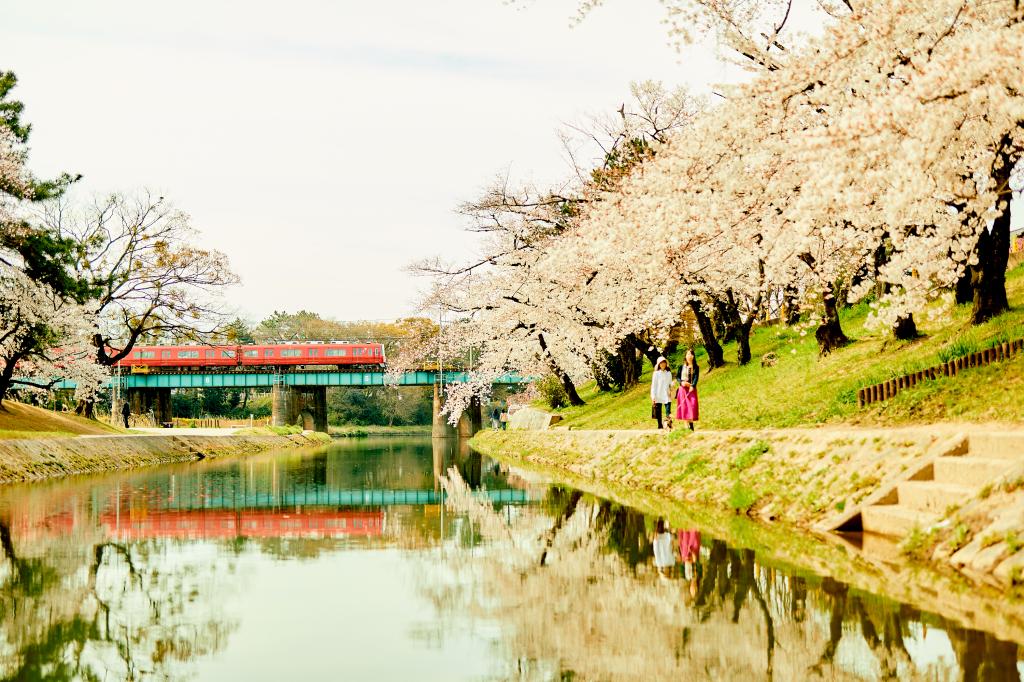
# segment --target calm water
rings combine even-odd
[[[655,518],[498,465],[455,444],[433,448],[430,440],[379,439],[344,443],[316,453],[272,455],[240,461],[194,464],[0,490],[0,537],[4,554],[0,575],[0,674],[8,679],[393,680],[919,679],[1018,680],[1019,645],[955,626],[940,617],[859,591],[827,578],[789,573],[692,529],[673,529],[663,540],[672,566],[658,570],[651,541]],[[453,468],[450,501],[441,506],[439,477]],[[681,565],[680,546],[695,560]]]

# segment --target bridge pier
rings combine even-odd
[[[272,387],[271,405],[272,409],[271,425],[276,426],[286,426],[294,424],[298,416],[297,404],[298,398],[295,388],[282,383],[275,383]]]
[[[295,387],[277,383],[272,386],[272,413],[271,424],[275,426],[284,426],[296,424],[302,418],[302,428],[328,433],[327,413],[326,386]]]
[[[450,426],[446,416],[442,414],[443,404],[439,384],[434,384],[432,438],[460,438],[467,439],[471,437],[482,428],[482,408],[479,398],[473,397],[468,408],[461,416],[457,427]]]
[[[173,415],[171,407],[171,388],[129,388],[126,392],[132,414],[141,415],[152,412],[156,427],[173,420]]]

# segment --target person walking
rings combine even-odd
[[[699,408],[697,388],[700,372],[693,349],[689,348],[686,352],[684,362],[679,374],[679,386],[676,394],[677,408],[676,415],[677,419],[688,422],[689,430],[694,431],[694,424],[699,418]]]
[[[123,420],[124,426],[126,429],[129,428],[130,407],[129,403],[126,401],[122,403],[121,413]]]
[[[501,410],[498,404],[495,403],[491,412],[491,424],[493,430],[498,430],[500,427],[500,422]]]
[[[658,358],[652,378],[651,388],[652,410],[652,417],[657,421],[658,429],[666,428],[670,431],[672,427],[671,406],[671,397],[670,392],[672,381],[672,375],[666,358],[662,356]]]

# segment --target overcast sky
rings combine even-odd
[[[26,119],[33,124],[31,169],[43,176],[65,170],[83,174],[80,195],[150,187],[189,212],[206,245],[226,251],[244,283],[228,296],[241,313],[254,321],[274,310],[307,308],[338,319],[392,319],[412,312],[420,282],[403,272],[404,265],[426,255],[468,256],[475,247],[454,207],[474,195],[498,172],[529,180],[555,179],[568,172],[554,130],[587,114],[617,109],[634,80],[657,79],[671,86],[688,83],[697,91],[739,75],[716,61],[707,49],[678,54],[668,43],[658,0],[619,0],[599,9],[580,26],[570,27],[577,0],[542,0],[519,9],[499,0],[360,2],[353,0],[234,1],[184,0],[160,3],[119,0],[88,2],[1,2],[5,21],[0,26],[0,68],[14,70],[21,80],[15,96],[26,103]]]

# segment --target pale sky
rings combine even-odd
[[[230,303],[253,321],[276,309],[310,309],[338,319],[389,319],[411,313],[421,281],[401,271],[411,260],[438,253],[454,258],[471,254],[475,244],[454,209],[502,171],[527,180],[554,179],[568,173],[555,132],[560,124],[616,108],[627,98],[630,81],[656,78],[671,86],[689,81],[697,88],[735,76],[703,50],[681,55],[669,45],[658,0],[614,1],[577,27],[569,27],[576,0],[545,0],[518,10],[499,0],[363,2],[332,0],[218,2],[192,0],[158,3],[118,0],[90,2],[1,2],[0,66],[19,75],[15,96],[26,104],[25,118],[33,125],[30,168],[42,176],[65,170],[83,174],[79,195],[150,187],[190,213],[206,245],[225,251],[244,283],[229,295]]]

